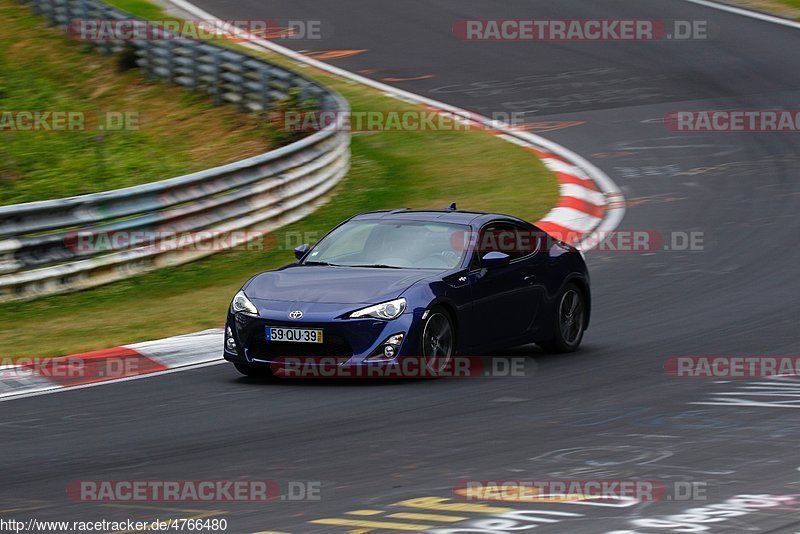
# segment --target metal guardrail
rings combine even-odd
[[[336,104],[331,91],[300,75],[251,56],[209,42],[183,38],[152,23],[142,20],[146,39],[119,41],[110,39],[116,29],[111,21],[131,22],[138,19],[132,15],[112,7],[99,0],[18,0],[31,6],[34,11],[71,34],[108,53],[115,53],[128,50],[134,55],[136,65],[144,70],[150,77],[159,78],[188,88],[207,91],[218,104],[225,102],[233,103],[248,111],[259,111],[268,109],[286,97],[292,89],[297,89],[301,101],[320,100],[319,109],[331,109]],[[96,23],[99,40],[91,41],[91,32],[81,36],[80,21]],[[117,22],[119,31],[127,27]],[[208,33],[216,30],[212,27],[208,27]],[[194,25],[203,26],[203,20]]]
[[[246,239],[259,239],[259,231],[268,232],[305,216],[323,202],[324,195],[348,172],[350,159],[350,134],[337,123],[287,146],[234,163],[154,183],[75,197],[0,207],[0,302],[68,292],[116,281],[160,268],[185,263],[239,244],[237,231],[247,230]],[[340,95],[308,79],[262,60],[207,43],[173,39],[130,42],[99,42],[95,44],[111,53],[132,45],[139,66],[153,76],[212,94],[218,103],[232,102],[249,111],[268,110],[297,89],[301,101],[314,100],[317,110],[347,112],[350,107]],[[64,27],[75,19],[107,20],[135,18],[95,0],[32,0],[27,2],[53,22]],[[126,242],[118,248],[75,247],[77,233],[109,238],[104,243],[118,243],[112,237],[121,233],[141,237],[142,242]],[[215,239],[215,247],[177,240],[167,241],[170,234],[188,234],[201,241]],[[154,244],[147,236],[163,236],[163,242]],[[235,234],[237,239],[224,239]]]

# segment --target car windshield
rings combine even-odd
[[[438,269],[443,270],[455,268],[460,265],[466,251],[465,243],[470,230],[468,226],[447,223],[391,220],[356,220],[346,223],[333,231],[316,245],[302,263],[309,265],[317,264],[356,267]]]

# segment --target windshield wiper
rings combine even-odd
[[[339,265],[322,261],[310,261],[306,262],[303,262],[302,266],[303,265],[324,266],[341,266]]]
[[[383,264],[367,264],[363,265],[351,265],[351,267],[364,268],[372,268],[393,269],[402,269],[402,267],[394,266]]]

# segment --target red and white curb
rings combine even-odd
[[[526,143],[520,145],[536,154],[550,171],[555,174],[559,183],[560,193],[559,202],[545,217],[536,223],[539,228],[556,238],[577,246],[583,251],[595,247],[602,239],[598,239],[600,232],[607,233],[615,228],[624,215],[625,203],[623,196],[610,179],[600,181],[595,173],[586,172],[582,166],[556,153],[531,144]],[[499,136],[520,144],[517,140],[503,133]]]
[[[598,235],[614,230],[624,216],[625,202],[621,191],[605,173],[569,149],[538,136],[474,113],[375,81],[327,64],[241,31],[236,31],[239,37],[248,38],[244,45],[260,50],[266,49],[288,57],[298,62],[377,89],[387,96],[458,116],[473,125],[536,154],[556,176],[560,185],[560,201],[537,225],[543,230],[586,251],[602,240]],[[75,355],[24,362],[20,365],[0,366],[0,402],[57,392],[149,377],[223,363],[222,354],[224,336],[221,328],[196,333]],[[169,0],[172,4],[200,19],[217,23],[222,31],[229,31],[228,25],[185,0]]]
[[[558,204],[537,224],[540,229],[564,241],[574,244],[585,250],[597,244],[597,239],[586,239],[603,226],[603,232],[611,231],[621,219],[625,204],[622,194],[615,191],[604,191],[586,174],[577,166],[556,156],[539,153],[546,166],[555,173],[560,185],[560,198]],[[614,217],[613,225],[603,223]]]
[[[14,365],[0,366],[0,402],[62,391],[66,389],[80,389],[115,382],[131,380],[224,363],[221,357],[223,345],[223,329],[211,329],[196,333],[118,347],[104,350],[53,358],[21,359]]]

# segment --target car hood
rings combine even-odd
[[[410,287],[421,280],[435,275],[437,271],[408,269],[390,269],[299,265],[295,264],[278,270],[262,273],[251,280],[245,288],[246,295],[254,299],[293,302],[344,304],[368,304],[396,298]]]

